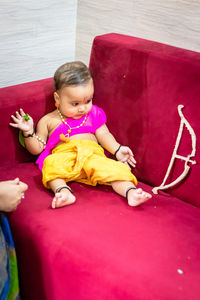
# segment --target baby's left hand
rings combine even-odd
[[[126,146],[121,146],[119,150],[116,155],[117,160],[122,162],[128,165],[132,165],[130,166],[134,167],[136,166],[136,162],[134,158],[134,156],[130,148]]]

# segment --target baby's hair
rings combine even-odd
[[[60,66],[56,71],[54,75],[54,79],[55,89],[58,90],[62,88],[64,86],[68,86],[84,84],[86,83],[92,78],[89,69],[83,62],[79,61],[76,61],[72,62],[66,63]]]

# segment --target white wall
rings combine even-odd
[[[200,51],[200,0],[113,0],[100,0],[96,1],[92,0],[78,0],[77,36],[76,45],[76,58],[84,61],[88,64],[92,41],[95,36],[101,34],[113,32],[131,35],[168,44],[187,49],[196,51]]]
[[[1,0],[0,7],[0,87],[8,86],[30,81],[51,77],[56,69],[63,63],[67,61],[74,60],[75,51],[76,18],[77,10],[77,0]]]
[[[97,35],[112,32],[122,33],[157,41],[192,50],[196,51],[200,51],[200,0],[96,0],[1,0],[0,7],[0,87],[12,85],[39,79],[51,77],[58,66],[67,61],[75,60],[75,40],[77,35],[76,46],[76,59],[80,59],[88,63],[93,38]],[[76,20],[77,12],[77,1],[78,1],[78,16]]]

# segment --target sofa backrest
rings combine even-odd
[[[174,148],[180,125],[180,119],[177,108],[180,104],[184,105],[182,112],[195,131],[197,140],[195,158],[197,165],[189,164],[191,168],[186,178],[175,187],[167,190],[167,192],[200,207],[200,168],[199,164],[200,156],[200,54],[198,53],[138,38],[116,34],[107,34],[101,36],[97,36],[94,40],[91,54],[90,67],[95,82],[95,93],[94,102],[105,110],[108,118],[108,126],[120,143],[131,147],[137,161],[137,166],[134,172],[140,180],[154,186],[160,185],[163,180],[169,164]],[[178,154],[185,156],[191,153],[192,149],[191,137],[185,125],[178,150]],[[167,183],[173,181],[183,172],[185,161],[176,159]]]
[[[25,112],[30,114],[33,118],[36,124],[41,117],[46,113],[52,110],[54,106],[53,95],[54,88],[53,85],[53,78],[17,85],[0,89],[0,138],[1,142],[0,153],[0,165],[6,165],[14,164],[19,162],[23,162],[34,161],[35,157],[28,153],[28,151],[22,147],[19,143],[18,136],[18,130],[9,126],[11,120],[10,116],[22,107]]]
[[[180,119],[177,109],[178,105],[184,105],[183,113],[196,133],[197,142],[195,155],[196,165],[189,164],[191,168],[186,178],[175,187],[167,190],[167,192],[200,207],[200,168],[199,164],[200,158],[200,147],[199,143],[200,133],[199,127],[200,121],[200,54],[190,51],[146,40],[118,34],[106,34],[95,38],[91,54],[90,67],[94,80],[95,88],[94,103],[102,107],[106,112],[108,119],[108,126],[119,142],[132,147],[138,165],[134,171],[138,179],[153,186],[161,185],[172,155],[180,125]],[[32,116],[36,124],[40,117],[54,108],[53,93],[54,89],[52,78],[43,80],[27,83],[0,89],[0,138],[1,142],[0,153],[0,165],[6,164],[8,165],[20,162],[34,161],[36,158],[29,154],[18,142],[18,131],[8,125],[12,114],[21,107]],[[192,150],[191,138],[185,126],[178,151],[180,155],[187,156]],[[185,162],[181,160],[176,160],[167,183],[177,178],[183,171]]]

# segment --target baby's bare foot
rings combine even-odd
[[[150,199],[152,197],[151,194],[148,193],[144,191],[140,188],[136,189],[130,189],[128,193],[128,204],[131,206],[138,206],[143,203]]]
[[[52,208],[57,208],[72,204],[74,203],[76,199],[74,195],[67,189],[62,189],[60,192],[56,193],[54,198],[53,199],[52,204]]]

